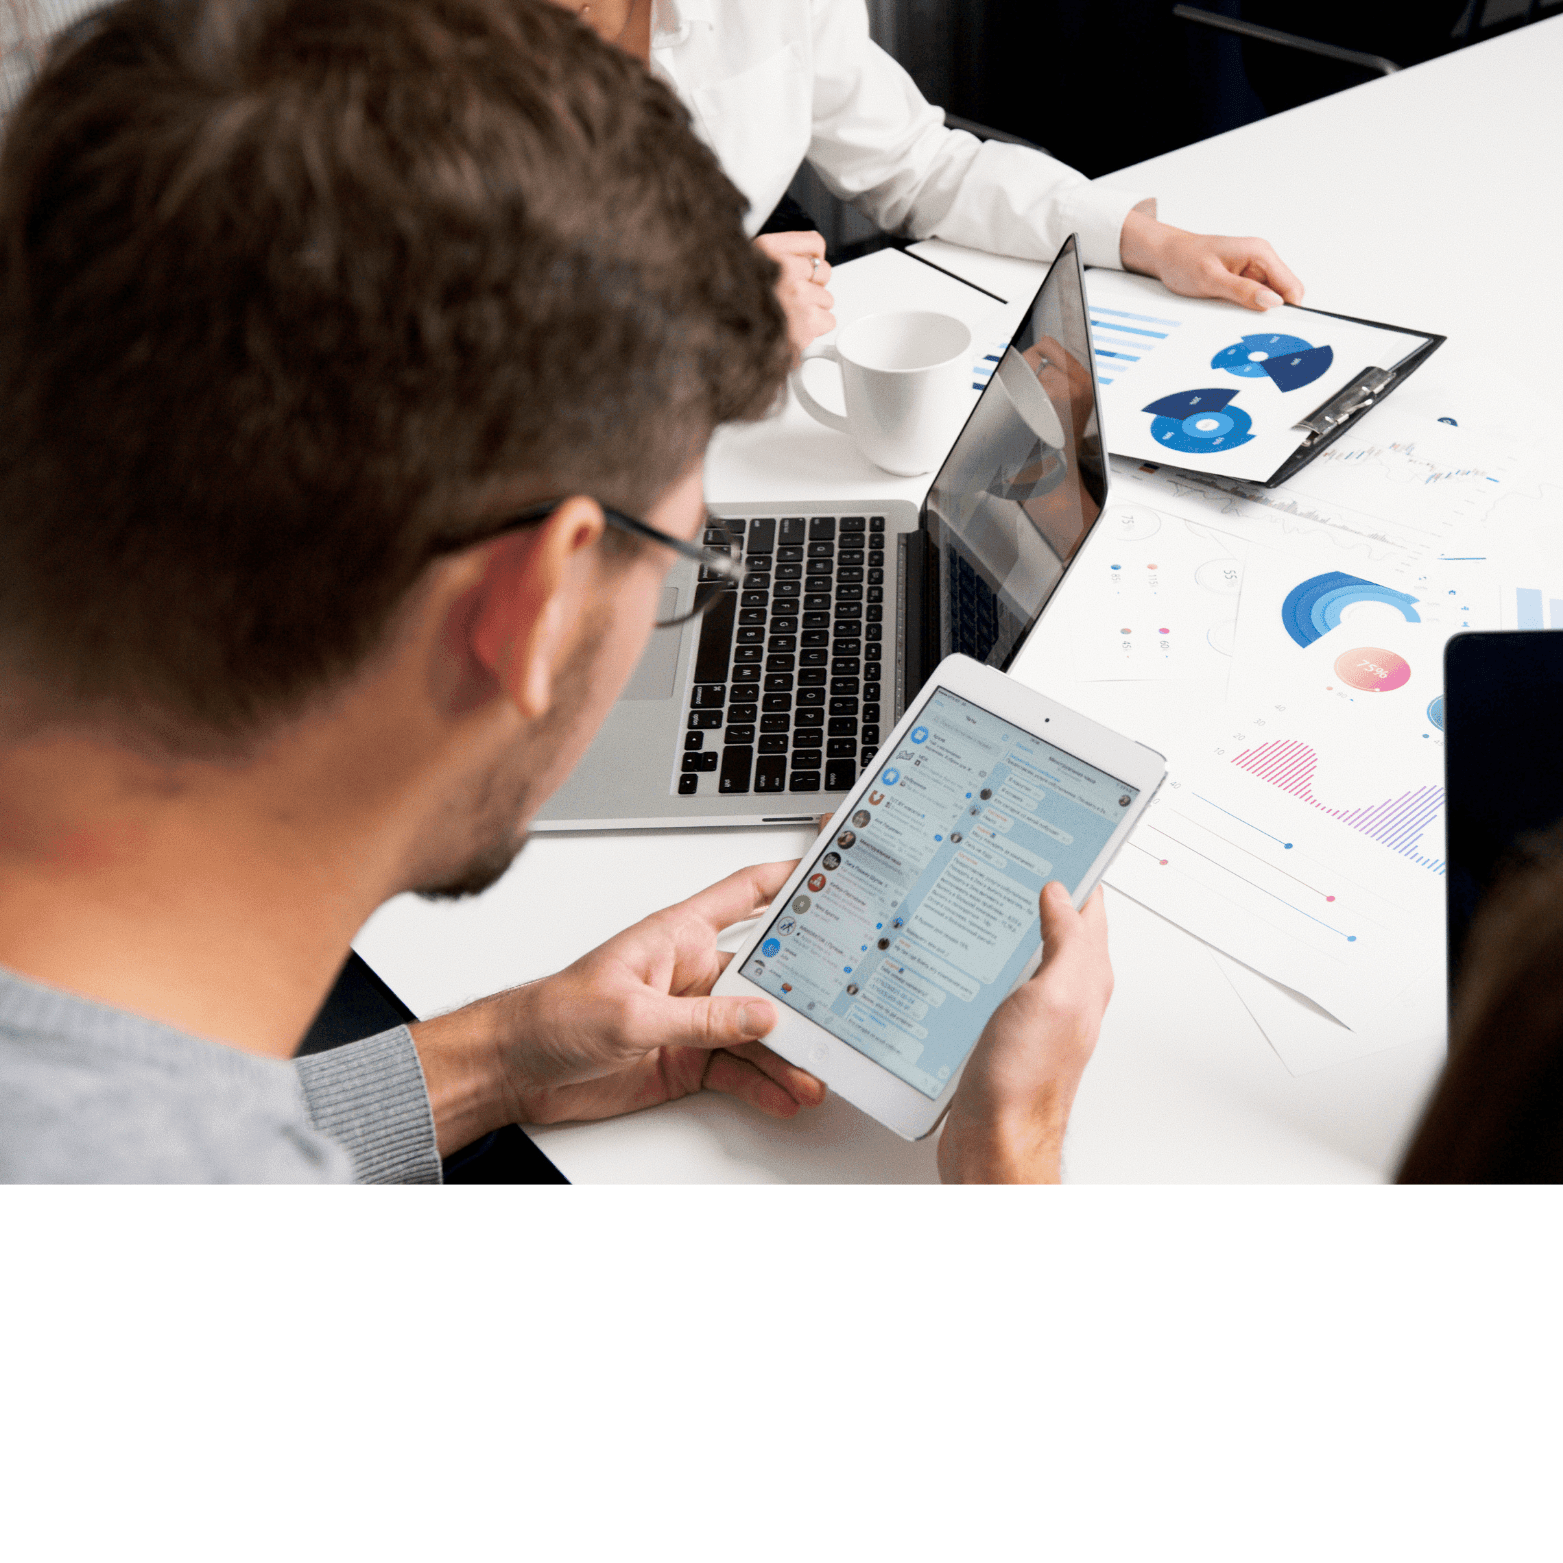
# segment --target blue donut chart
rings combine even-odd
[[[1272,357],[1311,351],[1312,344],[1300,338],[1283,334],[1252,334],[1244,337],[1215,354],[1210,363],[1210,368],[1223,370],[1241,378],[1262,378],[1266,373],[1266,361]]]
[[[1328,371],[1333,362],[1333,349],[1327,345],[1270,357],[1259,366],[1283,393],[1301,388],[1315,381]]]
[[[1152,415],[1151,434],[1158,444],[1182,452],[1207,454],[1236,448],[1252,439],[1252,422],[1245,410],[1230,405],[1237,392],[1221,388],[1203,388],[1164,396],[1141,410]]]
[[[1439,731],[1444,731],[1444,697],[1440,695],[1433,698],[1427,708],[1426,715],[1430,723]]]
[[[1396,608],[1407,622],[1420,623],[1421,619],[1414,606],[1418,599],[1361,578],[1340,572],[1332,572],[1305,580],[1289,592],[1282,605],[1282,624],[1297,646],[1305,648],[1339,625],[1343,610],[1356,602],[1377,602]]]

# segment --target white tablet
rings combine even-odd
[[[716,984],[717,994],[762,993],[777,1003],[781,1018],[765,1043],[908,1140],[931,1134],[948,1107],[967,1059],[993,1010],[1040,963],[1039,892],[1047,880],[1060,879],[1082,905],[1166,775],[1164,757],[960,654],[942,661],[859,783]]]

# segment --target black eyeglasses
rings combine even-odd
[[[680,625],[703,614],[724,590],[743,581],[742,541],[708,513],[703,544],[679,539],[608,506],[599,505],[608,525],[665,547],[701,566],[691,607],[686,612],[656,623],[657,629]],[[436,552],[449,552],[488,541],[509,531],[544,520],[564,501],[555,499],[528,508],[487,531],[460,539],[443,539],[436,547]]]

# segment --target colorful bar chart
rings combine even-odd
[[[1444,805],[1443,787],[1425,785],[1378,804],[1349,809],[1334,809],[1314,796],[1310,787],[1318,764],[1317,751],[1299,740],[1276,739],[1244,751],[1230,762],[1435,873],[1445,873],[1444,859],[1428,857],[1419,851],[1422,836]]]

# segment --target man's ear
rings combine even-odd
[[[556,673],[584,606],[594,569],[591,551],[606,527],[600,506],[590,497],[576,496],[563,500],[547,519],[535,527],[490,543],[467,631],[473,655],[487,669],[524,717],[533,721],[550,710]]]

